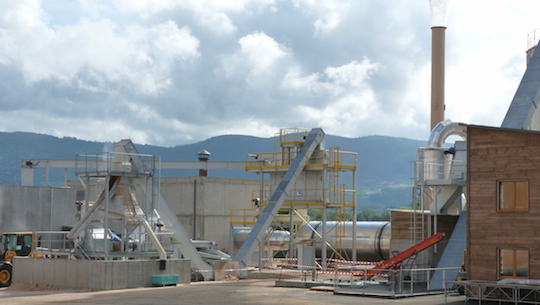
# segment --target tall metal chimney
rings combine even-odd
[[[430,5],[432,17],[432,68],[431,91],[431,119],[430,130],[432,130],[439,122],[444,121],[445,101],[445,85],[445,37],[446,25],[445,27],[447,12],[448,0],[430,0]]]

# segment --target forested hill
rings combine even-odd
[[[349,138],[326,135],[326,148],[339,147],[344,151],[358,153],[357,188],[359,192],[358,205],[362,209],[382,210],[388,208],[398,208],[409,205],[411,192],[411,168],[410,161],[416,160],[418,148],[426,145],[425,141],[383,136],[371,136],[356,138]],[[0,167],[2,171],[0,177],[0,184],[9,185],[20,185],[20,159],[74,159],[77,154],[111,151],[115,143],[86,141],[68,137],[60,138],[42,134],[19,132],[8,133],[2,132],[0,136]],[[135,144],[140,153],[156,155],[164,161],[190,161],[197,160],[197,153],[204,149],[211,153],[210,161],[244,161],[247,153],[273,152],[275,147],[274,138],[263,138],[239,135],[222,135],[192,144],[170,147],[164,147]],[[237,178],[258,179],[255,174],[242,171],[211,171],[210,176]],[[55,187],[63,183],[63,171],[51,170],[49,183]],[[197,171],[163,171],[161,176],[197,176]],[[37,171],[35,177],[36,185],[44,184],[44,171]]]

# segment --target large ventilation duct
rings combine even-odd
[[[448,179],[449,170],[452,160],[452,154],[448,152],[444,145],[445,141],[449,136],[456,135],[465,140],[466,139],[467,131],[466,125],[448,120],[444,120],[436,125],[432,131],[428,143],[428,147],[419,149],[418,154],[418,164],[419,164],[417,180],[423,181],[430,180],[435,180]]]
[[[288,250],[290,238],[290,235],[288,231],[276,230],[271,232],[267,230],[267,238],[264,244],[266,250],[280,251],[284,251]],[[251,227],[241,227],[235,228],[234,235],[234,242],[235,246],[239,248],[244,243],[248,236],[251,231]]]
[[[430,137],[428,141],[428,147],[444,147],[444,143],[447,138],[452,135],[456,135],[462,137],[465,141],[467,134],[467,128],[463,123],[453,122],[450,120],[444,120],[436,125],[433,129],[431,133]]]
[[[378,261],[390,258],[390,249],[391,227],[389,222],[371,221],[360,221],[356,223],[356,248],[357,260],[366,261]],[[328,256],[332,255],[332,252],[339,252],[346,257],[352,257],[352,235],[353,223],[349,221],[343,222],[330,221],[326,223],[326,238],[330,248],[334,250],[328,252]],[[318,221],[312,221],[301,226],[296,235],[295,243],[300,243],[313,242],[318,257],[322,256],[322,241],[323,229],[322,222]],[[268,240],[264,242],[266,250],[288,250],[290,236],[288,231],[274,231],[268,233]],[[235,231],[234,242],[236,246],[242,245],[250,232],[250,228],[239,228],[239,230]]]
[[[389,222],[369,221],[360,221],[356,223],[356,259],[362,261],[377,261],[389,259],[390,254],[390,249],[391,227]],[[326,238],[333,251],[328,253],[329,257],[334,252],[342,253],[346,257],[352,257],[353,242],[353,221],[341,222],[331,221],[326,223]],[[302,226],[299,230],[296,237],[297,241],[308,240],[313,240],[317,255],[320,257],[322,252],[322,240],[320,237],[323,233],[323,229],[322,222],[313,221]]]

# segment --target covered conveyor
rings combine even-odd
[[[239,263],[241,267],[247,266],[250,258],[257,245],[265,239],[267,230],[276,214],[289,194],[289,193],[313,152],[321,143],[325,135],[322,129],[318,128],[314,128],[308,134],[305,141],[288,169],[285,173],[281,181],[271,196],[268,203],[258,218],[256,223],[239,250],[234,260]]]

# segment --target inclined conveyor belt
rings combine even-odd
[[[303,170],[307,162],[314,151],[324,138],[324,133],[322,129],[318,128],[313,128],[307,136],[305,141],[276,189],[270,198],[268,203],[258,218],[256,223],[239,250],[234,260],[238,262],[241,268],[247,266],[251,256],[258,243],[264,240],[267,229],[270,225],[274,217],[287,197],[289,192],[294,185],[299,175]]]

